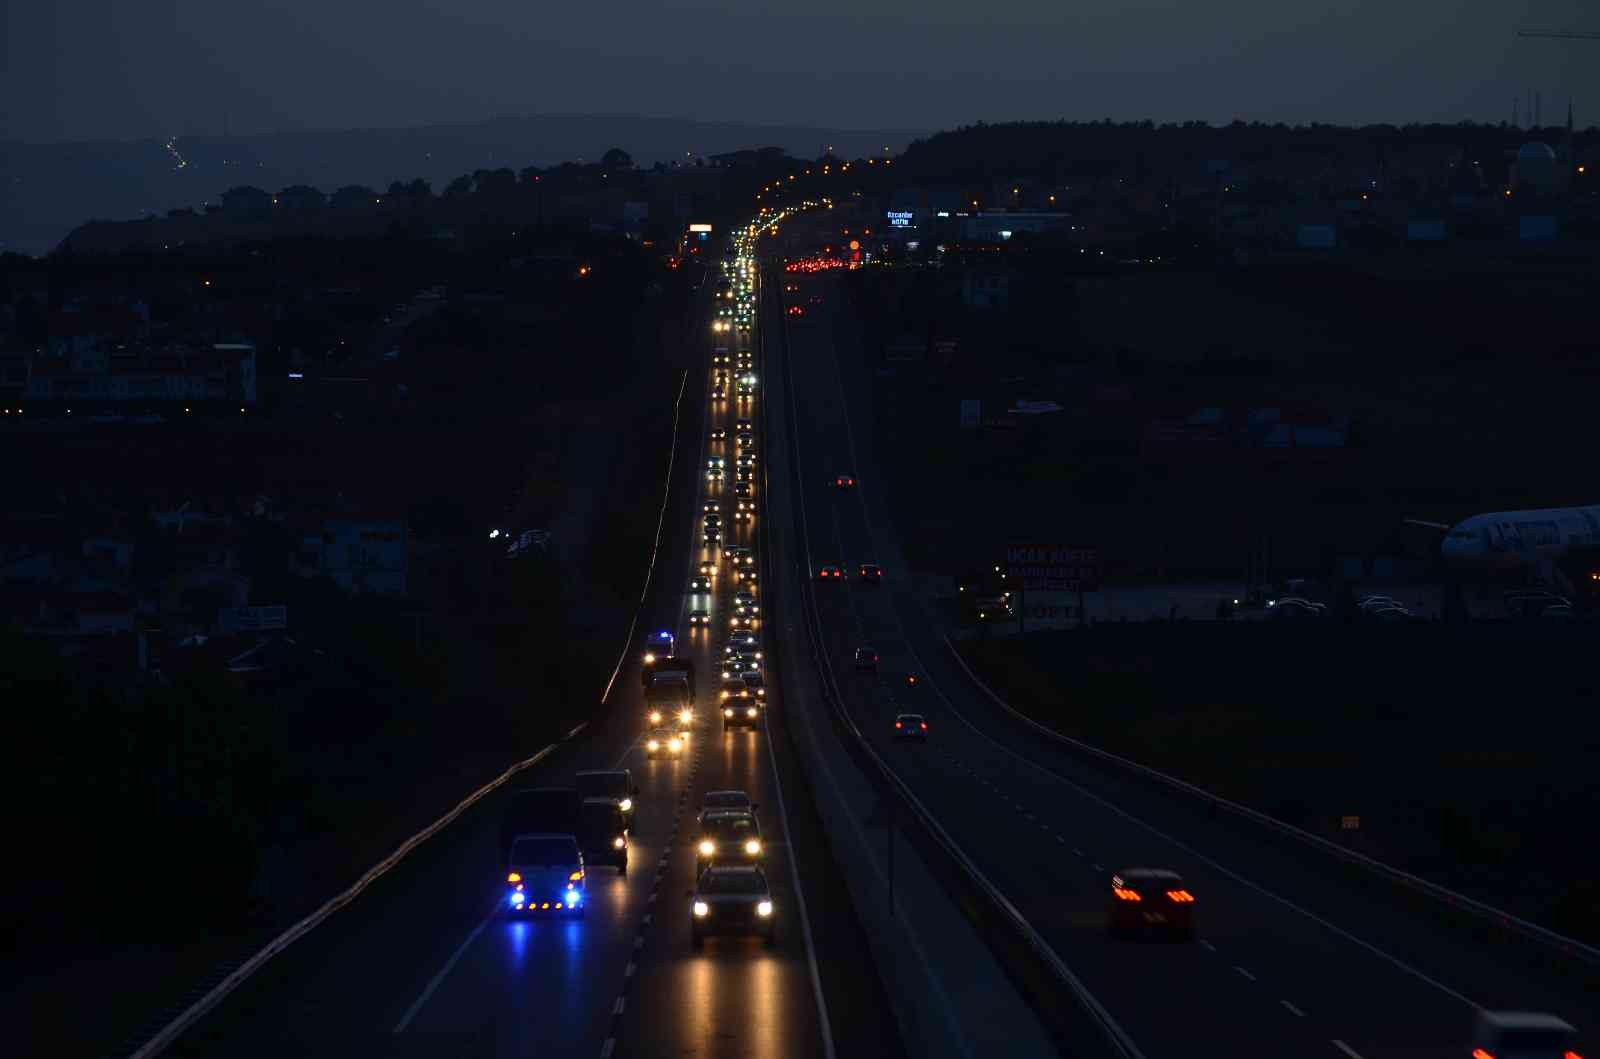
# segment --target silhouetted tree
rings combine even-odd
[[[356,208],[373,204],[378,195],[374,189],[363,185],[352,185],[342,187],[335,191],[330,201],[333,208],[338,209],[345,209]],[[404,188],[398,184],[391,187],[397,186]]]
[[[605,152],[601,160],[601,167],[607,170],[615,170],[630,169],[634,167],[634,162],[629,153],[618,147],[613,147]]]
[[[472,175],[462,175],[452,180],[444,192],[444,198],[462,198],[472,194],[474,179]]]

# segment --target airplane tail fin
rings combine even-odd
[[[1403,518],[1403,524],[1418,526],[1437,530],[1443,532],[1447,532],[1452,528],[1451,525],[1432,521],[1410,518]]]

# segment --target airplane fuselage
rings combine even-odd
[[[1557,561],[1576,554],[1600,548],[1600,505],[1581,507],[1494,512],[1471,516],[1450,528],[1441,546],[1442,557],[1454,564],[1505,568],[1532,565],[1544,561]]]

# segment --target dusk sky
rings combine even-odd
[[[1600,121],[1600,41],[1518,39],[1518,25],[1600,30],[1600,16],[1584,0],[1540,0],[1496,5],[1477,0],[1351,0],[1341,3],[1024,0],[848,0],[657,3],[635,0],[560,5],[498,0],[6,0],[3,138],[43,141],[415,125],[534,113],[630,114],[853,128],[939,129],[974,121],[1038,118],[1325,122],[1500,120],[1509,119],[1513,97],[1541,91],[1546,124],[1563,121],[1569,96],[1582,126]]]

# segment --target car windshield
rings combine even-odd
[[[558,837],[518,838],[512,848],[510,863],[515,866],[549,867],[576,864],[579,858],[576,842],[570,838]]]
[[[764,876],[759,871],[737,872],[723,872],[708,870],[702,877],[699,887],[700,893],[717,895],[764,894],[769,890]]]
[[[625,797],[628,791],[627,774],[620,772],[602,772],[596,773],[579,774],[576,779],[576,787],[584,797],[607,797],[618,798]]]
[[[714,817],[707,820],[704,829],[705,834],[720,839],[737,841],[760,834],[753,817],[741,815],[723,817]]]
[[[742,792],[710,792],[704,797],[703,806],[708,809],[723,808],[744,808],[749,806],[749,798]]]

